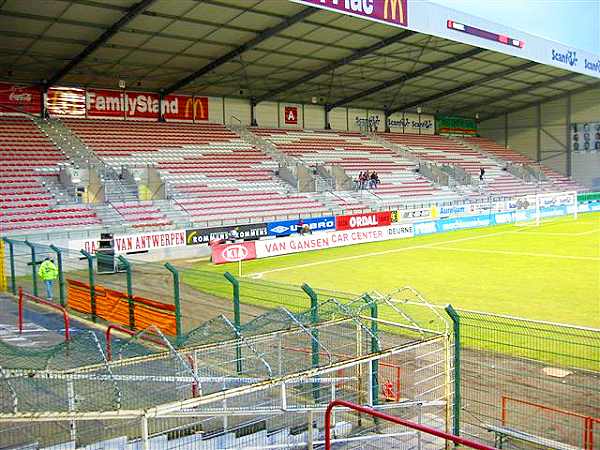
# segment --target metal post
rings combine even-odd
[[[311,304],[311,323],[313,327],[311,333],[314,339],[311,340],[312,366],[314,368],[318,367],[320,362],[319,336],[319,333],[317,327],[319,323],[318,298],[316,293],[308,284],[304,283],[302,286],[303,291],[309,296]],[[316,402],[318,402],[320,397],[320,384],[316,381],[313,385],[313,396]]]
[[[11,290],[14,296],[17,294],[16,281],[15,269],[14,252],[14,241],[11,240],[5,237],[3,239],[6,244],[8,244],[9,250],[10,269],[11,277]]]
[[[65,294],[65,287],[63,265],[62,250],[57,247],[51,244],[50,247],[56,254],[57,258],[57,262],[59,274],[59,298],[61,306],[66,307],[67,305]]]
[[[73,380],[67,380],[67,388],[68,408],[69,412],[76,412],[76,398]],[[70,420],[69,424],[70,432],[70,437],[71,441],[76,442],[77,438],[77,425],[75,420]]]
[[[36,257],[35,246],[28,241],[26,240],[23,242],[30,248],[31,252],[32,279],[33,295],[37,297],[38,295],[38,291],[37,282]]]
[[[378,306],[375,300],[371,298],[367,293],[364,297],[365,302],[369,305],[371,316],[371,353],[376,353],[380,351],[378,339]],[[370,363],[371,369],[371,393],[373,405],[379,404],[378,361],[374,360]]]
[[[309,410],[308,413],[308,425],[307,446],[307,450],[314,450],[314,439],[313,432],[314,418],[314,414],[313,410]]]
[[[384,114],[385,125],[384,123],[385,130],[384,128],[386,134],[390,132],[389,120],[391,116],[391,113],[389,109],[385,107]]]
[[[327,130],[331,129],[330,119],[330,115],[329,114],[331,109],[329,105],[325,105],[324,108],[324,113],[325,123],[324,125]]]
[[[84,250],[80,250],[80,253],[86,257],[88,262],[88,273],[90,289],[90,300],[92,319],[93,323],[97,321],[96,312],[96,299],[95,282],[93,262],[93,256],[88,252]]]
[[[454,344],[454,391],[453,414],[453,435],[460,436],[460,421],[461,399],[461,388],[460,379],[461,381],[460,363],[461,359],[460,354],[461,349],[460,344],[460,321],[459,316],[455,309],[450,305],[447,305],[445,310],[453,322]]]
[[[572,114],[572,100],[571,95],[567,95],[567,102],[566,107],[567,111],[566,114],[567,118],[566,129],[567,130],[566,135],[566,176],[571,178],[572,172],[572,134],[571,130]]]
[[[176,324],[176,345],[179,346],[183,343],[183,339],[181,319],[180,294],[180,282],[179,271],[170,263],[168,262],[164,264],[165,268],[171,272],[173,276],[174,292],[174,300]]]
[[[148,419],[145,415],[141,417],[141,432],[142,450],[150,450],[149,439],[148,423]]]
[[[257,103],[255,97],[252,97],[250,100],[251,124],[249,124],[253,127],[259,126],[258,125],[256,118],[256,107]]]
[[[125,269],[126,273],[127,295],[128,299],[129,325],[131,330],[135,330],[135,313],[133,297],[132,272],[130,264],[123,255],[119,255],[117,259],[122,264]]]
[[[241,322],[240,299],[240,290],[239,281],[230,273],[225,271],[224,277],[231,283],[233,291],[232,293],[232,297],[234,317],[234,324],[238,332],[242,331],[241,330]],[[237,373],[241,374],[243,369],[242,364],[242,358],[241,347],[240,344],[236,345],[236,363]]]

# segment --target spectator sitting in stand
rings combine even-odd
[[[378,183],[379,185],[379,180],[378,176],[376,172],[372,172],[371,176],[370,177],[370,187],[373,188],[377,188]]]
[[[363,174],[362,170],[357,177],[356,181],[355,182],[357,191],[358,189],[362,189],[361,185],[362,185]]]

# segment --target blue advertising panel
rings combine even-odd
[[[297,227],[300,221],[300,219],[296,220],[291,220],[271,222],[267,224],[267,231],[269,236],[287,236],[297,232]],[[323,216],[325,217],[309,218],[302,219],[304,224],[309,226],[312,231],[328,231],[335,230],[335,225],[336,221],[334,216]]]

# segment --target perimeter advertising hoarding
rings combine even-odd
[[[339,216],[336,217],[336,231],[344,230],[365,228],[386,226],[392,224],[392,218],[390,210],[383,212],[377,212],[360,214]]]
[[[258,239],[261,237],[267,236],[268,232],[266,223],[261,223],[257,224],[253,224],[225,227],[215,227],[211,228],[186,230],[186,241],[187,245],[192,245],[207,244],[212,241],[226,239],[229,233],[233,229],[237,227],[240,239],[249,240]]]
[[[241,244],[222,244],[213,246],[212,250],[213,262],[218,264],[223,263],[282,255],[351,245],[356,244],[412,237],[414,233],[413,226],[409,224],[402,225],[395,224],[390,226],[385,226],[366,229],[323,232],[308,236],[294,235],[286,237],[248,242],[242,244],[249,244],[243,249],[239,248]]]
[[[256,259],[257,255],[256,254],[255,242],[243,242],[241,243],[212,245],[212,262],[216,264],[220,264],[248,260]]]
[[[168,248],[181,247],[186,245],[186,230],[173,230],[171,231],[166,231],[121,235],[114,236],[114,248],[116,254],[122,254],[132,252],[137,252]],[[73,250],[85,250],[94,255],[98,246],[98,239],[88,239],[86,240],[75,240],[69,241],[69,248]]]
[[[287,236],[297,232],[298,225],[301,220],[288,220],[284,221],[279,221],[267,223],[268,235],[273,236]],[[323,217],[302,219],[302,222],[310,227],[311,231],[330,231],[336,229],[336,218],[333,216],[327,216]]]

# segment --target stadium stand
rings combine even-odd
[[[506,170],[509,163],[533,163],[524,157],[511,159],[509,154],[516,153],[511,151],[505,152],[488,152],[488,147],[482,148],[469,146],[470,140],[464,141],[436,135],[424,135],[393,133],[382,133],[378,135],[388,141],[399,145],[416,154],[420,158],[442,165],[447,165],[461,168],[475,180],[478,180],[480,169],[485,169],[484,183],[479,186],[479,193],[504,196],[533,193],[540,191],[551,191],[565,189],[564,185],[557,186],[550,180],[538,182],[528,182],[513,175]],[[494,141],[482,140],[489,144]],[[499,148],[505,149],[494,144]]]
[[[175,199],[174,204],[195,223],[245,221],[266,216],[272,217],[287,214],[319,214],[327,211],[322,202],[301,194],[291,193],[292,188],[276,177],[277,162],[221,124],[195,124],[132,122],[66,119],[65,123],[78,135],[80,139],[108,164],[116,168],[152,166],[158,169],[169,190],[170,195]],[[146,202],[136,205],[121,204],[114,207],[132,226],[142,227],[163,226],[169,222],[156,203]]]
[[[41,132],[33,121],[25,117],[2,116],[0,120],[0,203],[1,212],[0,219],[0,227],[3,232],[24,232],[52,227],[52,228],[67,229],[100,224],[100,220],[92,209],[78,204],[72,204],[67,200],[59,201],[55,192],[51,191],[49,187],[51,179],[57,176],[60,164],[66,161],[65,154],[54,146]]]
[[[579,192],[584,192],[589,189],[569,178],[564,176],[544,165],[538,163],[510,148],[502,146],[489,138],[473,137],[464,138],[465,142],[489,154],[510,162],[519,164],[532,165],[540,168],[542,172],[552,183],[557,190],[575,190]]]
[[[376,171],[381,179],[381,183],[376,190],[370,192],[384,202],[399,202],[409,200],[426,200],[435,197],[443,201],[451,197],[456,199],[456,194],[438,189],[427,179],[416,173],[417,164],[401,157],[392,150],[374,142],[368,137],[356,132],[348,132],[321,130],[291,130],[256,128],[252,132],[274,144],[279,151],[286,155],[298,158],[304,163],[312,167],[319,165],[336,165],[342,167],[348,176],[355,180],[361,171]]]

